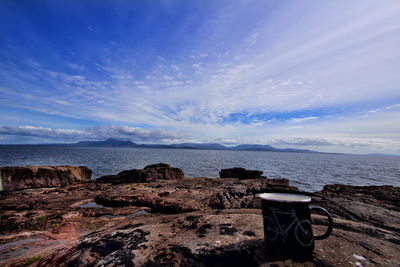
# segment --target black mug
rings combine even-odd
[[[262,202],[262,207],[264,230],[264,236],[267,249],[273,250],[276,249],[283,253],[292,254],[310,254],[314,248],[314,240],[326,239],[331,234],[333,227],[333,221],[331,215],[324,208],[317,206],[308,206],[312,199],[307,196],[295,194],[277,193],[264,193],[260,195]],[[328,229],[324,234],[317,236],[313,235],[311,220],[311,211],[318,210],[323,212],[328,217]]]

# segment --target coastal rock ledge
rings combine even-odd
[[[318,192],[300,192],[296,187],[290,186],[288,179],[253,178],[209,178],[203,177],[187,178],[179,168],[174,175],[172,169],[168,164],[154,164],[139,170],[129,170],[108,178],[101,182],[78,182],[61,187],[31,189],[0,192],[0,266],[207,266],[388,266],[399,267],[400,260],[400,188],[391,186],[370,186],[328,185]],[[289,255],[276,253],[265,247],[261,206],[259,194],[265,192],[280,192],[305,194],[312,198],[312,205],[322,206],[330,212],[334,220],[334,228],[330,238],[323,240],[317,240],[313,254],[303,258],[296,258]],[[312,216],[314,234],[323,234],[326,229],[326,218],[317,213]]]
[[[12,191],[33,188],[53,187],[64,186],[79,182],[91,181],[92,171],[85,166],[81,166],[77,167],[73,166],[27,166],[25,167],[0,167],[0,191]]]

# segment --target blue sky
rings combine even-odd
[[[0,144],[73,142],[81,140],[102,140],[110,136],[142,143],[217,142],[227,145],[249,143],[268,144],[278,147],[294,147],[333,152],[362,153],[378,152],[400,154],[400,2],[395,0],[373,1],[280,1],[36,1],[16,1],[2,0],[0,4]]]

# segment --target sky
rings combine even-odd
[[[0,144],[53,143],[69,143],[84,140],[103,140],[111,137],[141,143],[219,143],[229,146],[240,144],[265,144],[281,147],[309,149],[325,152],[400,154],[400,0],[333,0],[321,1],[317,0],[213,1],[209,0],[111,1],[55,1],[1,0],[0,5]]]

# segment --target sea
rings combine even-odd
[[[339,154],[279,152],[257,151],[242,151],[164,148],[117,148],[50,146],[8,146],[2,145],[0,149],[0,167],[7,166],[63,165],[86,166],[93,171],[93,179],[110,174],[116,174],[123,170],[143,168],[148,165],[163,162],[182,169],[187,177],[208,177],[212,178],[219,177],[219,171],[224,168],[240,167],[253,170],[262,170],[264,175],[270,178],[288,178],[291,185],[296,186],[301,190],[311,192],[322,190],[324,185],[337,183],[351,185],[391,185],[400,187],[400,157]]]

